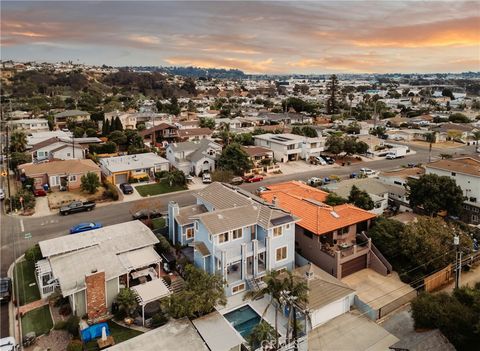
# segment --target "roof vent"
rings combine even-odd
[[[222,214],[218,214],[218,219],[223,219],[224,218]]]
[[[334,211],[331,211],[330,214],[335,218],[340,218],[340,215]]]

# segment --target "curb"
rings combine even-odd
[[[15,307],[12,301],[10,301],[8,306],[9,316],[9,334],[13,336],[18,342],[20,344],[21,344],[21,340],[19,340],[17,333],[18,329],[16,325],[17,322],[15,317]],[[7,271],[7,277],[11,278],[12,280],[12,291],[14,296],[16,296],[15,285],[14,283],[13,285],[14,279],[13,274],[14,266],[19,262],[24,259],[24,254],[23,254],[15,260],[9,267]],[[18,321],[19,324],[21,322],[19,321]]]

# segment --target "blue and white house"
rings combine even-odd
[[[196,194],[197,205],[180,208],[176,202],[170,202],[168,208],[169,232],[170,240],[184,244],[189,244],[194,247],[194,262],[196,266],[211,274],[218,274],[226,280],[226,295],[230,296],[255,287],[267,271],[278,270],[293,270],[295,259],[295,223],[299,219],[291,214],[239,188],[218,182],[214,182]]]

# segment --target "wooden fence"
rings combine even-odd
[[[424,279],[424,287],[426,292],[431,292],[447,284],[454,278],[454,274],[452,264],[450,264],[440,271],[433,274],[429,276]]]

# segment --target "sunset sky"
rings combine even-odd
[[[192,66],[224,68],[237,68],[249,73],[312,73],[349,72],[355,73],[480,71],[480,1],[369,1],[353,1],[275,2],[243,1],[178,1],[146,2],[142,1],[48,2],[1,1],[1,59],[31,60],[55,62],[68,60],[89,64],[125,65]]]

